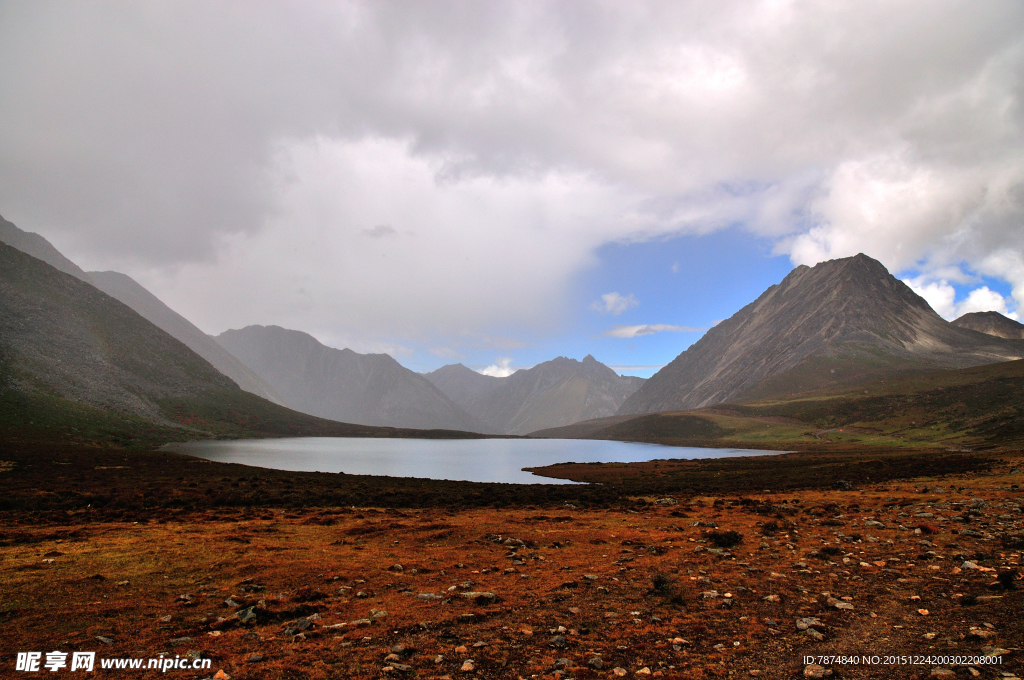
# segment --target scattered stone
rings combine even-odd
[[[619,667],[617,667],[612,670],[613,674],[617,676],[622,677],[627,675],[627,673],[626,669]]]
[[[587,662],[587,666],[595,670],[601,670],[603,667],[603,660],[599,657],[594,657],[590,658]]]
[[[805,678],[821,679],[831,675],[831,671],[817,664],[810,664],[805,667],[803,674]]]
[[[557,648],[563,648],[567,645],[567,641],[565,635],[554,635],[550,640],[551,645]]]
[[[804,631],[810,628],[823,628],[824,624],[819,619],[811,617],[798,619],[796,622],[796,626],[797,630]],[[769,625],[775,624],[773,622]]]
[[[264,661],[264,656],[258,653],[254,653],[246,660],[250,663],[258,663]]]
[[[854,606],[852,603],[844,601],[838,600],[832,597],[828,597],[826,601],[827,605],[836,609],[841,610],[853,610]]]
[[[473,660],[466,660],[461,667],[461,671],[466,673],[475,671],[475,665]]]
[[[171,639],[170,642],[171,646],[175,647],[183,645],[193,643],[193,638],[188,636]]]
[[[114,640],[108,637],[102,636],[96,636],[96,640],[103,644],[108,645],[112,645],[114,642]]]
[[[949,668],[939,667],[932,668],[930,673],[930,677],[955,677],[955,672]]]
[[[222,669],[221,669],[213,676],[213,680],[231,680],[231,676]]]
[[[404,569],[403,565],[397,563],[393,565],[387,570],[394,572],[402,572],[405,570]]]

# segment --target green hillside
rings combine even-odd
[[[532,436],[593,438],[681,445],[701,445],[794,450],[872,446],[888,447],[995,448],[1024,449],[1024,361],[1020,360],[963,369],[867,380],[856,386],[832,390],[824,389],[795,396],[727,404],[699,410],[600,420],[537,432]]]

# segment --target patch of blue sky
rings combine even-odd
[[[614,243],[603,246],[597,253],[598,265],[579,276],[574,296],[577,331],[566,345],[584,348],[605,364],[623,368],[619,372],[648,377],[700,338],[709,327],[730,316],[755,299],[768,287],[781,281],[793,268],[788,257],[773,254],[771,241],[750,235],[737,227],[705,235],[690,235],[632,243]],[[617,314],[612,311],[598,311],[604,294],[614,293],[636,302]],[[660,327],[673,327],[697,330],[656,330]]]
[[[648,377],[699,339],[712,325],[727,318],[758,297],[766,288],[779,282],[793,269],[788,257],[772,254],[772,243],[736,228],[705,235],[689,235],[638,242],[610,243],[597,250],[594,266],[578,275],[570,292],[567,317],[559,330],[534,337],[517,336],[509,346],[460,344],[457,352],[447,356],[432,355],[430,346],[415,346],[412,356],[398,357],[403,364],[417,371],[430,371],[444,364],[459,362],[477,370],[507,360],[512,367],[529,367],[561,355],[580,360],[588,354],[624,374]],[[623,299],[609,308],[602,296],[615,292]]]

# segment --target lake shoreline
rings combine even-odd
[[[290,438],[204,441],[166,444],[160,450],[172,451],[210,460],[285,471],[339,473],[436,480],[488,483],[537,484],[572,484],[581,482],[532,472],[555,464],[580,463],[637,463],[666,458],[666,453],[675,453],[671,460],[694,460],[774,454],[778,452],[729,448],[667,447],[657,444],[603,440],[518,438],[464,440],[307,437]]]

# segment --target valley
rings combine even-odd
[[[196,678],[241,679],[421,677],[425,678],[806,677],[1015,677],[1020,628],[1024,414],[1024,346],[1009,320],[969,316],[948,324],[875,261],[862,256],[801,268],[715,328],[648,380],[618,374],[592,357],[552,359],[504,377],[487,376],[455,363],[421,376],[388,356],[328,347],[306,333],[275,326],[250,326],[209,337],[129,278],[115,272],[85,273],[47,244],[8,224],[2,235],[46,260],[0,243],[0,538],[0,617],[10,650],[95,651],[100,658],[183,658],[210,662]],[[486,458],[488,437],[547,438],[566,451],[564,462],[527,468],[542,483],[514,484],[279,470],[205,460],[159,448],[168,442],[275,437],[459,439]],[[661,448],[665,458],[640,462],[573,463],[565,441],[578,438],[705,447],[785,451],[774,455],[687,460]],[[869,652],[881,658],[921,657],[884,666],[848,662]]]

